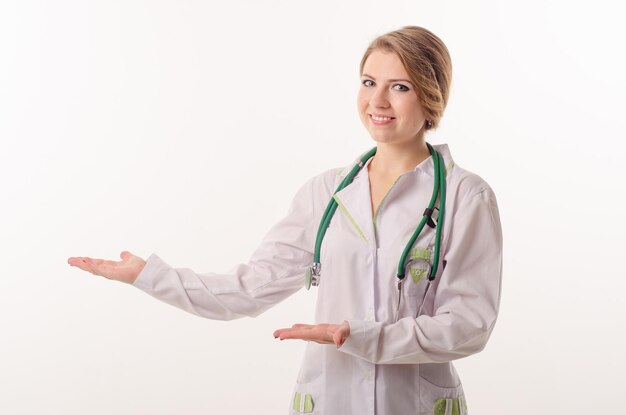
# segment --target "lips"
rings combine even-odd
[[[372,121],[375,125],[382,125],[392,123],[395,119],[396,118],[380,114],[369,114],[369,116]]]

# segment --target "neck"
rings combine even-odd
[[[368,172],[379,176],[386,177],[395,178],[404,173],[413,169],[424,160],[430,157],[430,153],[424,140],[422,138],[418,143],[414,142],[397,144],[381,143],[377,145],[377,151],[368,166]]]

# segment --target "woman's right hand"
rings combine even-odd
[[[90,258],[88,257],[69,257],[68,263],[92,274],[102,276],[108,279],[115,280],[127,283],[132,284],[143,269],[146,263],[143,259],[127,251],[123,251],[120,255],[121,261],[116,261]]]

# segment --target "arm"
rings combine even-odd
[[[246,316],[256,316],[303,287],[305,270],[311,264],[314,240],[313,229],[313,179],[310,179],[297,193],[292,202],[287,215],[271,228],[247,263],[240,264],[232,268],[229,273],[221,274],[211,272],[199,274],[188,268],[173,268],[155,254],[149,255],[144,268],[133,283],[134,286],[160,300],[194,314],[211,319],[229,320]]]
[[[479,352],[484,348],[496,321],[500,301],[502,262],[502,232],[495,194],[488,188],[465,200],[452,220],[447,251],[443,259],[447,264],[440,276],[434,299],[433,316],[421,315],[416,318],[403,318],[392,324],[360,320],[348,320],[350,334],[338,350],[374,363],[392,364],[442,362],[460,358]]]

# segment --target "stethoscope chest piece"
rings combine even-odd
[[[305,275],[305,287],[308,291],[312,285],[316,287],[319,285],[319,281],[321,264],[319,263],[314,263],[313,265],[307,268]]]

